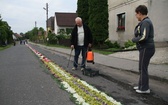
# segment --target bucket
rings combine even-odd
[[[93,63],[94,65],[94,54],[91,49],[91,47],[87,52],[86,59],[88,63]]]

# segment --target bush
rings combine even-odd
[[[126,49],[127,48],[133,46],[135,46],[135,42],[134,44],[131,40],[128,40],[128,41],[124,43]]]
[[[58,40],[65,39],[70,39],[70,35],[62,34],[58,34],[60,35],[56,35],[56,36]]]
[[[120,48],[120,46],[116,40],[113,44],[110,40],[107,40],[104,42],[105,44],[106,45],[110,48]]]
[[[57,44],[58,43],[58,39],[55,34],[49,33],[48,36],[48,40],[49,38],[48,43],[51,44]]]
[[[113,47],[113,42],[112,44],[110,40],[106,40],[108,41],[105,41],[105,45],[107,45],[109,47]]]

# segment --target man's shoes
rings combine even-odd
[[[132,88],[135,90],[138,90],[139,88],[140,87],[136,86]]]
[[[84,68],[82,66],[81,71],[82,71],[86,68]]]
[[[136,90],[137,93],[144,94],[149,94],[150,93],[150,89],[146,90],[147,91],[142,91],[138,89],[139,90]]]
[[[77,68],[75,67],[73,67],[72,70],[77,70]]]

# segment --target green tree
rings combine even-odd
[[[25,37],[30,39],[30,41],[36,41],[43,40],[44,42],[45,38],[44,36],[45,32],[44,29],[42,27],[38,28],[39,27],[34,27],[33,29],[25,33]]]
[[[41,39],[44,43],[46,39],[45,38],[45,31],[41,26],[38,31],[41,35],[40,36],[40,41]]]
[[[88,0],[78,0],[77,5],[77,12],[78,16],[82,18],[83,22],[88,25],[89,17],[88,13],[89,9],[89,7]]]
[[[0,43],[1,45],[4,44],[7,39],[7,34],[3,26],[0,26]]]
[[[39,30],[43,36],[45,34],[45,30],[41,27],[40,26]]]
[[[0,16],[0,43],[1,45],[5,43],[7,40],[7,44],[9,44],[13,42],[12,33],[13,35],[13,33],[10,26],[9,26],[7,22],[2,20],[1,15]]]
[[[94,43],[100,46],[100,45],[104,44],[104,42],[108,37],[108,7],[107,0],[90,0],[88,1],[89,3],[89,26],[91,29],[93,35]]]
[[[38,29],[39,28],[35,27],[33,29],[25,33],[26,37],[30,37],[28,38],[32,41],[36,41],[37,39],[38,33]]]

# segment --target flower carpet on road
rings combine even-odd
[[[92,86],[90,85],[86,82],[76,77],[75,77],[66,71],[58,65],[56,64],[52,61],[43,55],[39,52],[32,48],[31,46],[27,45],[42,61],[51,73],[59,82],[64,89],[65,90],[70,93],[75,100],[75,103],[79,105],[122,105],[120,104],[122,103],[118,102],[111,97],[105,94],[105,93],[98,90]]]

